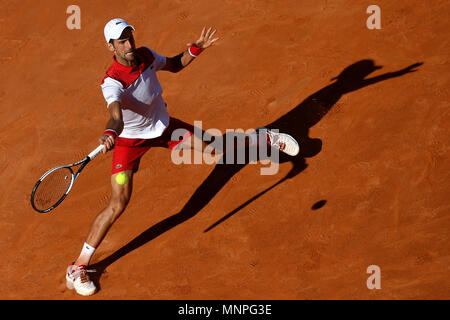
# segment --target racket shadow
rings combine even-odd
[[[306,159],[316,156],[322,150],[322,140],[317,138],[310,138],[309,129],[316,124],[325,116],[344,94],[352,92],[373,84],[410,73],[415,71],[423,63],[416,63],[398,71],[385,73],[371,78],[366,77],[382,66],[376,66],[372,60],[361,60],[347,67],[336,77],[331,79],[332,83],[314,93],[301,102],[293,109],[275,121],[266,125],[264,127],[277,129],[281,132],[290,134],[299,142],[301,152],[295,157],[290,157],[280,153],[279,163],[291,162],[292,167],[288,174],[270,187],[254,196],[235,209],[225,215],[207,228],[204,232],[208,232],[217,227],[257,199],[288,179],[293,179],[307,168]],[[201,211],[215,196],[231,178],[248,164],[217,164],[209,175],[195,191],[182,209],[177,213],[157,223],[146,230],[122,247],[107,257],[90,267],[97,270],[92,279],[100,286],[100,279],[106,268],[127,254],[146,244],[164,233],[193,217]]]

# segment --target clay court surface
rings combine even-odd
[[[351,1],[347,0],[291,1],[192,1],[3,1],[0,16],[0,103],[2,119],[0,130],[0,205],[1,299],[86,299],[65,288],[64,270],[78,255],[93,219],[109,200],[111,153],[99,156],[85,169],[66,200],[49,214],[39,214],[31,208],[29,197],[35,181],[49,168],[79,160],[95,148],[109,115],[99,85],[113,58],[104,46],[103,27],[110,18],[122,17],[135,27],[136,46],[145,45],[168,57],[184,51],[186,43],[197,40],[204,25],[217,27],[221,40],[180,73],[158,72],[170,115],[187,122],[203,121],[203,129],[247,129],[265,126],[289,133],[298,139],[303,152],[295,158],[282,157],[277,175],[260,175],[261,164],[216,166],[210,165],[174,165],[167,149],[152,149],[144,156],[139,172],[135,175],[133,195],[129,207],[112,228],[92,259],[100,291],[89,299],[446,299],[450,298],[450,180],[449,29],[449,1]],[[376,3],[381,9],[381,30],[368,30],[366,7]],[[73,3],[81,8],[81,30],[68,30],[66,8]],[[381,290],[367,289],[367,268],[373,264],[381,268]]]

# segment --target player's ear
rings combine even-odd
[[[112,42],[106,43],[106,45],[107,49],[112,52],[116,51],[115,50],[115,46],[114,48],[113,41],[115,40],[110,41]]]

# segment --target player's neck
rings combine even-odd
[[[122,65],[126,66],[127,67],[134,67],[138,65],[138,62],[136,58],[133,60],[132,61],[124,59],[116,55],[115,57],[117,62]]]

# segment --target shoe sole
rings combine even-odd
[[[293,152],[289,152],[285,150],[279,150],[291,156],[295,156],[299,153],[300,149],[298,142],[291,136],[288,134],[282,133],[277,134],[282,137],[286,137],[284,138],[291,141],[290,142],[294,144],[295,146],[295,151]]]

